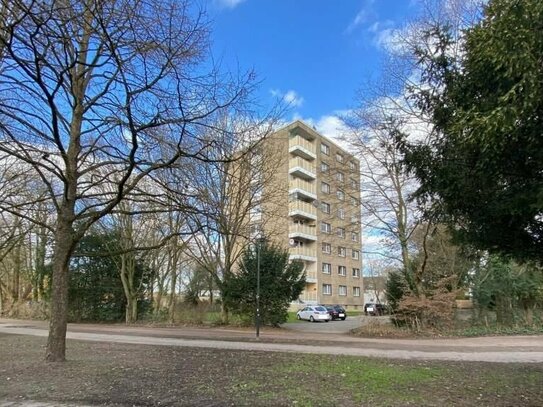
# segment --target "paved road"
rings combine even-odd
[[[360,326],[360,317],[348,317],[345,321],[339,320],[331,321],[327,323],[325,322],[315,322],[303,321],[287,323],[283,325],[283,328],[293,331],[300,332],[325,333],[346,334],[356,327]]]
[[[240,329],[130,327],[119,325],[95,325],[69,324],[68,339],[91,341],[170,346],[177,346],[239,350],[290,352],[297,353],[336,354],[385,358],[496,362],[543,363],[543,336],[488,337],[478,338],[406,340],[355,338],[342,334],[306,332],[298,332],[287,329],[275,330],[263,329],[260,341],[254,340],[253,331]],[[47,324],[43,322],[0,319],[0,333],[42,336],[47,336]]]

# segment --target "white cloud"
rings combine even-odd
[[[337,111],[330,114],[324,115],[317,119],[309,118],[304,118],[296,113],[293,116],[293,120],[301,120],[312,127],[321,134],[330,139],[342,148],[350,152],[350,146],[341,137],[346,133],[347,129],[340,117],[348,112],[346,111]]]
[[[284,93],[278,89],[273,89],[269,91],[273,97],[276,97],[281,99],[291,107],[301,107],[304,102],[303,97],[293,90],[289,90]]]
[[[372,38],[371,42],[376,48],[382,49],[391,53],[401,53],[405,46],[405,40],[403,37],[406,33],[396,27],[394,22],[390,20],[385,20],[381,21],[375,21],[366,29]]]
[[[345,142],[341,141],[341,137],[346,129],[345,125],[340,118],[336,115],[327,115],[321,117],[316,123],[317,130],[322,134],[338,143],[344,148],[346,148]]]
[[[290,90],[283,96],[285,101],[293,106],[300,107],[303,103],[304,99],[295,92],[296,91]]]
[[[215,2],[219,7],[232,9],[236,7],[240,4],[246,0],[215,0]]]
[[[346,29],[345,32],[350,33],[358,27],[362,25],[371,20],[375,13],[372,6],[373,6],[374,0],[367,0],[363,8],[359,10],[359,11],[351,22]]]
[[[377,47],[385,50],[393,54],[400,54],[405,51],[405,42],[401,35],[400,30],[393,28],[388,28],[378,32],[374,38],[374,43]]]

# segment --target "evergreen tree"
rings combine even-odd
[[[431,118],[434,129],[433,136],[425,142],[407,148],[407,162],[422,184],[418,192],[418,198],[434,203],[433,207],[443,220],[450,223],[457,239],[481,249],[512,256],[521,261],[530,259],[543,262],[543,138],[541,134],[543,121],[543,2],[531,0],[491,0],[485,8],[483,17],[479,23],[467,30],[460,44],[456,43],[448,27],[437,27],[426,34],[434,39],[432,48],[419,49],[417,54],[423,82],[413,95],[424,113]],[[463,47],[463,52],[455,54],[450,51],[457,46]]]
[[[287,312],[290,302],[298,298],[305,286],[305,276],[302,263],[297,261],[289,262],[289,252],[264,240],[249,248],[243,253],[238,273],[229,278],[225,283],[224,300],[227,304],[229,309],[234,313],[251,319],[255,317],[256,301],[257,275],[258,267],[260,271],[260,314],[262,323],[276,326],[287,321],[288,316]]]

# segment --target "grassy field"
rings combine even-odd
[[[541,406],[543,398],[543,365],[533,365],[400,361],[314,355],[145,346],[68,341],[68,362],[61,364],[48,364],[43,361],[45,338],[5,335],[0,336],[0,402],[32,400],[43,402],[115,406],[370,406]]]

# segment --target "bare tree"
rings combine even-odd
[[[0,206],[20,207],[25,206],[22,217],[6,211],[0,212],[0,313],[4,312],[17,316],[19,304],[31,297],[35,300],[43,300],[45,292],[45,273],[46,249],[50,236],[45,228],[28,221],[27,217],[37,219],[43,224],[50,224],[53,220],[50,208],[44,200],[43,188],[30,171],[30,167],[4,157],[0,162]]]
[[[214,128],[218,116],[226,113],[249,114],[243,107],[251,92],[253,74],[238,77],[220,74],[207,60],[209,26],[203,13],[188,1],[128,0],[93,1],[89,0],[48,0],[39,2],[24,0],[1,0],[2,8],[15,17],[1,20],[0,42],[3,58],[0,73],[0,152],[19,162],[28,164],[47,191],[47,197],[55,208],[56,222],[53,227],[27,215],[26,206],[2,202],[2,210],[51,229],[53,237],[52,269],[53,273],[50,329],[46,352],[46,361],[65,361],[69,262],[76,246],[89,227],[112,211],[124,197],[133,190],[141,180],[180,161],[195,160],[205,162],[222,158],[208,156],[209,148],[229,137],[230,133],[223,131],[221,140],[206,137],[210,128]]]
[[[393,117],[385,118],[386,111],[378,108],[370,109],[366,108],[354,112],[347,122],[351,131],[346,137],[353,146],[361,162],[361,191],[362,199],[361,204],[363,211],[362,217],[363,227],[372,234],[381,238],[382,246],[364,254],[381,256],[401,265],[402,272],[407,275],[410,269],[410,238],[419,221],[416,205],[409,201],[409,196],[416,186],[414,180],[402,167],[402,155],[397,146],[397,137],[402,131],[403,122]]]
[[[480,16],[482,0],[424,0],[421,4],[421,15],[394,31],[386,45],[381,79],[366,84],[358,93],[355,109],[343,118],[348,130],[344,137],[357,150],[357,156],[361,161],[363,223],[367,234],[382,238],[380,247],[370,253],[366,250],[366,256],[378,256],[390,259],[392,263],[400,264],[404,274],[408,276],[410,268],[410,252],[413,252],[412,234],[422,220],[421,208],[411,200],[411,195],[418,187],[414,177],[407,173],[402,164],[403,159],[400,144],[405,138],[413,141],[426,139],[433,130],[430,118],[423,114],[415,99],[410,96],[416,92],[434,92],[440,89],[423,89],[417,57],[417,50],[424,49],[431,53],[435,46],[435,38],[430,35],[440,23],[453,27],[453,32],[460,37],[463,29],[471,25]],[[450,49],[451,54],[460,52],[459,41],[453,41],[458,48]]]
[[[267,139],[265,143],[254,145],[245,145],[237,143],[225,147],[229,155],[240,158],[225,164],[218,162],[196,168],[193,176],[197,206],[202,209],[189,218],[188,225],[194,233],[194,237],[189,244],[189,253],[200,269],[205,270],[213,280],[213,284],[222,292],[223,282],[231,276],[244,248],[255,240],[265,227],[269,235],[275,234],[273,225],[276,220],[273,216],[267,218],[266,225],[262,223],[262,210],[273,214],[277,211],[275,198],[278,196],[280,185],[276,185],[275,174],[286,158],[281,156],[272,139]],[[263,127],[259,130],[268,136],[273,130],[273,123],[269,122],[269,126]],[[225,323],[228,318],[228,311],[223,305],[222,319]]]

